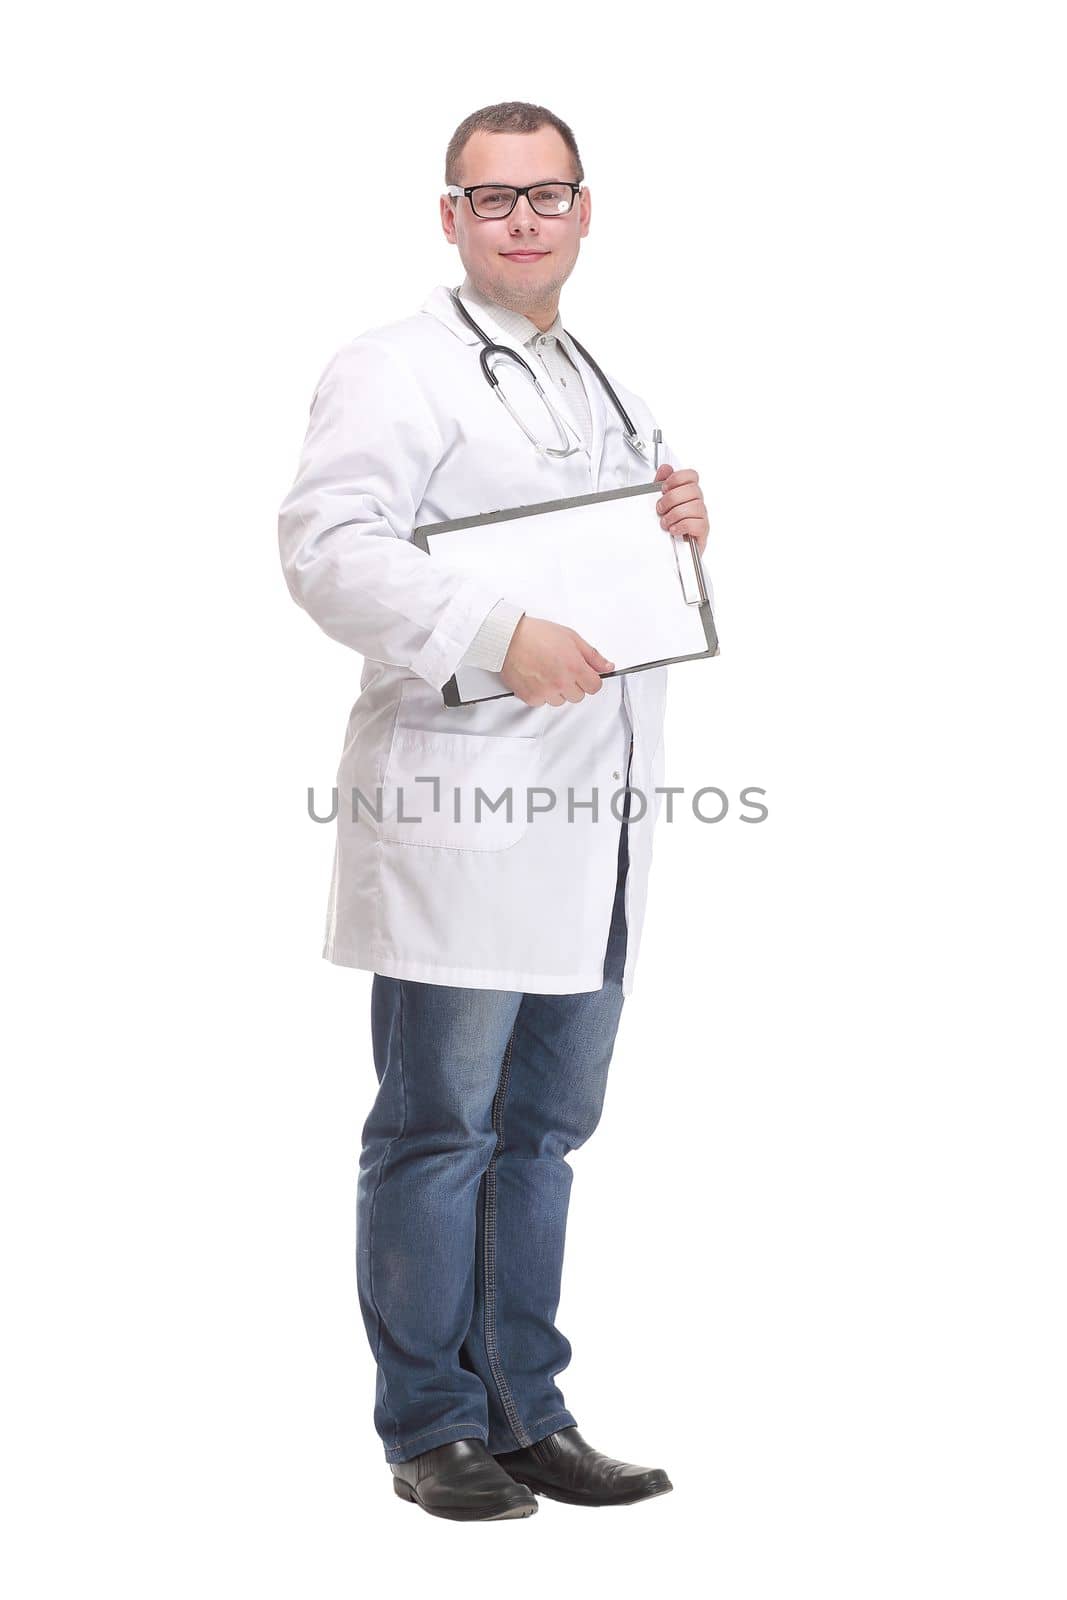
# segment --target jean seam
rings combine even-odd
[[[510,1073],[510,1066],[517,1020],[508,1039],[492,1111],[492,1120],[497,1140],[485,1174],[484,1229],[484,1332],[487,1360],[507,1422],[520,1447],[524,1447],[529,1440],[501,1363],[496,1343],[495,1294],[496,1175],[497,1154],[503,1144],[503,1109]]]
[[[368,1221],[368,1285],[377,1323],[374,1357],[377,1368],[381,1375],[383,1412],[390,1412],[387,1381],[380,1356],[382,1339],[382,1318],[374,1291],[374,1214],[378,1193],[389,1156],[397,1139],[402,1138],[406,1130],[407,1114],[406,1078],[404,1070],[404,1041],[403,984],[398,987],[399,1005],[399,1064],[402,1100],[401,1131],[389,1140],[383,1154],[371,1199]],[[396,1439],[399,1428],[398,1418],[393,1414],[394,1449],[404,1448]]]

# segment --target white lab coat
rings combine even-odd
[[[327,633],[366,658],[337,773],[339,811],[323,956],[337,964],[430,983],[542,993],[588,992],[600,988],[615,887],[620,824],[609,801],[625,785],[626,732],[633,730],[631,785],[648,799],[632,796],[625,909],[629,934],[622,992],[632,992],[663,773],[662,733],[668,669],[652,668],[604,680],[600,691],[575,705],[528,707],[514,695],[450,709],[440,694],[502,590],[410,542],[414,526],[649,481],[654,471],[626,445],[621,423],[593,370],[581,362],[592,418],[592,451],[546,459],[528,440],[481,376],[478,341],[439,285],[415,315],[370,330],[338,350],[318,381],[296,479],[279,512],[280,553],[291,595]],[[646,444],[656,424],[646,405],[604,368]],[[472,817],[475,785],[494,800],[510,786],[514,805]],[[530,385],[529,426],[546,444],[558,442]],[[526,355],[483,308],[471,308],[489,337]],[[528,815],[527,788],[556,790],[555,809]],[[582,437],[561,392],[541,378],[579,445]],[[599,792],[598,818],[579,806],[568,821],[568,784],[577,803]],[[672,537],[661,529],[649,496],[650,536]],[[415,778],[439,777],[439,789]]]

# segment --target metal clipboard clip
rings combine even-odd
[[[676,567],[685,603],[691,605],[702,605],[709,602],[701,560],[696,545],[687,537],[680,538],[671,534],[671,539]],[[693,596],[688,592],[679,551],[679,546],[683,543],[689,547],[696,583],[697,593]],[[658,460],[659,448],[662,442],[662,430],[658,428],[653,432],[654,454],[654,472],[658,470]]]
[[[695,543],[686,537],[678,537],[671,535],[676,566],[685,603],[691,605],[702,605],[709,601],[700,557]],[[698,594],[692,596],[687,592],[685,575],[683,571],[679,548],[683,543],[688,546],[691,554]]]

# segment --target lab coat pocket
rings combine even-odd
[[[384,770],[379,837],[383,843],[480,851],[503,850],[515,844],[527,830],[527,788],[535,784],[540,759],[541,735],[519,736],[419,730],[396,725]]]

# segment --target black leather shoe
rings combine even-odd
[[[498,1454],[494,1458],[516,1482],[547,1497],[570,1504],[596,1506],[630,1504],[671,1490],[673,1486],[663,1469],[642,1467],[616,1460],[592,1448],[581,1436],[576,1426],[570,1425],[520,1450]]]
[[[390,1464],[396,1495],[418,1505],[432,1515],[453,1520],[498,1520],[529,1516],[538,1510],[536,1499],[528,1489],[515,1482],[494,1459],[482,1441],[471,1438],[443,1444],[405,1461]]]

